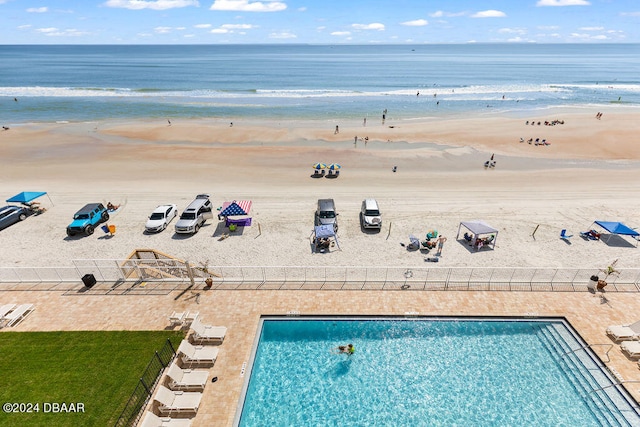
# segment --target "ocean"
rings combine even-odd
[[[587,108],[594,113],[609,106],[640,108],[640,44],[467,44],[460,45],[97,45],[0,46],[3,65],[0,69],[0,119],[4,125],[39,122],[90,121],[136,118],[198,118],[286,120],[381,119],[384,110],[388,120],[406,120],[453,115],[496,113],[525,117],[558,107]]]

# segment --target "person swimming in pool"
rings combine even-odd
[[[339,353],[343,353],[348,355],[349,356],[353,355],[355,351],[355,347],[350,343],[351,344],[336,347],[336,351],[337,349]]]

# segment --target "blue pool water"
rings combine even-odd
[[[612,384],[612,377],[602,370],[595,358],[583,350],[565,354],[584,345],[565,322],[558,320],[540,321],[516,320],[399,320],[373,319],[361,320],[267,319],[262,322],[259,340],[250,368],[250,379],[243,394],[244,402],[237,421],[240,426],[310,426],[333,425],[365,426],[513,426],[517,425],[558,426],[640,425],[640,417],[617,387],[599,388]],[[338,354],[331,349],[352,342],[357,350],[353,356]]]

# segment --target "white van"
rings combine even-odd
[[[200,228],[207,220],[213,218],[212,207],[212,203],[210,202],[208,194],[201,194],[196,196],[196,199],[190,203],[188,207],[184,211],[175,225],[175,232],[181,234],[194,234],[198,232]]]

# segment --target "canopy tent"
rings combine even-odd
[[[600,221],[595,221],[593,222],[611,234],[607,240],[607,243],[613,234],[629,236],[633,237],[636,241],[636,245],[637,247],[638,238],[640,237],[640,233],[624,224],[620,222]]]
[[[234,216],[247,216],[249,213],[252,205],[252,201],[248,200],[234,201],[228,202],[224,202],[220,209],[220,213],[218,214],[218,218],[224,217],[226,226],[233,224],[244,226],[251,226],[251,218],[235,219],[230,219],[227,217]]]
[[[477,236],[489,234],[490,235],[494,235],[494,238],[492,239],[490,244],[492,248],[495,248],[495,244],[497,239],[498,230],[492,227],[483,221],[479,220],[474,221],[466,221],[460,222],[458,233],[456,239],[459,239],[461,229],[463,226],[473,234],[477,239]]]
[[[311,235],[312,241],[315,247],[317,247],[316,242],[317,239],[329,239],[333,238],[336,242],[336,246],[340,249],[339,242],[335,231],[332,224],[326,224],[322,225],[314,226],[314,230]]]
[[[42,196],[48,194],[45,192],[22,192],[6,200],[6,202],[22,203],[26,204]],[[52,200],[49,198],[50,202]]]
[[[229,216],[233,216],[248,215],[250,211],[252,205],[252,201],[248,200],[234,201],[228,202],[224,202],[221,208],[219,216],[224,217]]]

